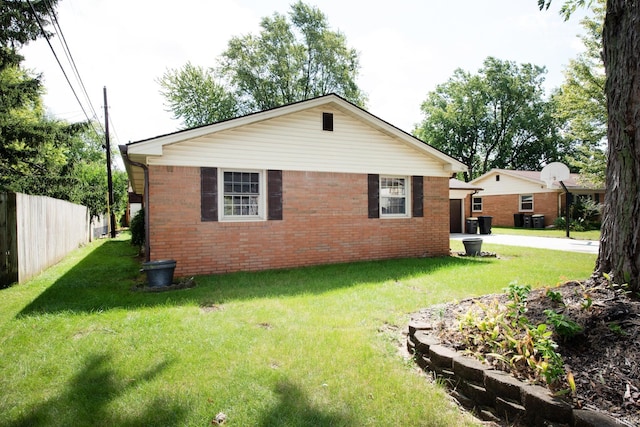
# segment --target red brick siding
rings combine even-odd
[[[448,178],[424,178],[424,217],[401,219],[369,219],[367,209],[367,174],[326,173],[283,171],[283,220],[254,222],[200,222],[200,168],[151,166],[149,170],[150,188],[149,194],[150,254],[152,260],[177,259],[176,275],[181,276],[239,271],[249,271],[376,259],[447,255],[449,251],[449,219]]]
[[[473,212],[473,217],[482,216],[492,216],[492,225],[510,227],[514,227],[514,213],[519,213],[519,195],[504,195],[482,196],[483,207],[482,212]],[[540,214],[545,215],[545,226],[553,224],[553,222],[558,216],[558,193],[548,192],[543,193],[533,193],[534,205],[534,212],[522,212],[526,214]],[[467,197],[465,203],[468,207],[471,199]]]

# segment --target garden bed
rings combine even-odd
[[[591,280],[584,282],[568,282],[551,289],[532,290],[526,301],[526,316],[534,326],[548,321],[544,311],[550,309],[566,317],[581,327],[581,332],[570,339],[556,339],[558,346],[556,350],[563,358],[565,371],[572,373],[577,387],[573,396],[567,394],[563,397],[576,409],[586,409],[607,414],[628,425],[635,426],[640,425],[640,366],[638,362],[640,351],[640,301],[631,298],[620,289],[610,285],[605,279]],[[463,352],[467,349],[466,338],[459,328],[459,319],[471,312],[495,303],[508,304],[507,294],[498,294],[469,299],[457,303],[435,306],[421,311],[412,316],[412,322],[420,322],[430,325],[430,332],[444,345]],[[531,382],[532,378],[525,372],[512,368],[511,373],[517,378]],[[508,369],[504,364],[494,363],[497,368]]]

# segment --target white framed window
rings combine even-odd
[[[219,212],[221,212],[221,221],[231,221],[264,220],[266,217],[266,204],[265,200],[266,196],[266,188],[264,175],[264,171],[248,170],[220,170],[219,180],[222,184],[219,199]]]
[[[531,212],[534,210],[534,206],[533,195],[520,195],[519,198],[520,198],[519,203],[521,213],[522,212]]]
[[[475,212],[482,212],[483,208],[483,206],[482,197],[472,197],[472,211]]]
[[[410,199],[409,195],[411,194],[409,186],[410,181],[408,177],[394,176],[380,176],[380,214],[381,218],[405,218],[410,216]]]

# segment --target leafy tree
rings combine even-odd
[[[544,99],[544,90],[542,86],[546,69],[529,64],[517,65],[513,62],[488,57],[477,74],[473,75],[460,69],[456,70],[448,82],[437,86],[436,90],[430,93],[421,108],[426,118],[414,129],[414,135],[450,155],[461,160],[469,168],[465,177],[467,181],[483,174],[493,168],[536,169],[565,155],[569,150],[557,132],[558,124],[554,114],[554,104]]]
[[[222,71],[236,87],[238,96],[247,106],[248,110],[261,110],[334,92],[359,105],[364,105],[365,98],[355,82],[359,66],[357,51],[346,46],[346,38],[342,33],[330,30],[326,16],[318,9],[300,1],[292,5],[290,15],[290,23],[286,16],[276,13],[271,17],[264,17],[261,23],[262,30],[258,36],[250,35],[231,38],[228,48],[222,55]]]
[[[566,123],[566,137],[571,139],[578,144],[578,149],[574,156],[567,159],[568,163],[580,172],[581,180],[585,183],[589,183],[599,186],[604,185],[606,165],[606,155],[603,147],[606,147],[607,117],[607,105],[605,91],[605,80],[604,65],[602,61],[602,26],[604,19],[604,0],[597,0],[594,5],[594,16],[582,19],[582,25],[587,34],[581,38],[587,50],[575,59],[571,60],[565,72],[565,81],[561,87],[554,95],[554,99],[557,105],[557,113],[562,122]]]
[[[616,283],[627,283],[630,290],[638,297],[640,290],[640,216],[640,133],[640,51],[640,32],[637,24],[640,20],[640,2],[621,0],[607,0],[603,31],[603,58],[605,67],[608,123],[607,133],[608,149],[607,154],[606,187],[599,255],[597,259],[595,272],[600,274],[609,273]],[[593,1],[583,0],[569,0],[565,2],[564,9],[578,6],[591,5]],[[540,7],[548,7],[551,0],[537,0]]]
[[[37,176],[46,176],[50,171],[54,171],[64,166],[64,149],[61,139],[68,137],[68,128],[63,124],[45,117],[40,97],[42,90],[39,80],[33,77],[16,65],[9,65],[0,69],[0,128],[0,187],[12,189],[9,183],[23,182],[30,177]]]
[[[168,70],[158,81],[161,87],[161,93],[165,98],[169,111],[173,112],[174,118],[181,119],[187,128],[195,127],[220,121],[234,117],[238,115],[239,108],[234,95],[221,84],[216,82],[216,78],[211,70],[196,66],[188,62],[183,68]]]
[[[39,1],[27,2],[23,0],[3,0],[0,4],[0,46],[15,53],[15,50],[27,43],[34,40],[43,35],[40,25],[45,28],[50,22],[50,18],[54,12],[54,8],[57,4],[58,0]]]
[[[197,67],[188,63],[180,69],[168,71],[159,81],[168,108],[189,127],[213,122],[237,115],[268,109],[330,93],[336,93],[357,105],[364,106],[366,97],[356,84],[359,68],[358,53],[347,45],[345,36],[338,31],[331,30],[326,16],[317,8],[299,1],[292,5],[288,16],[277,13],[262,19],[260,33],[234,37],[229,41],[227,49],[219,59],[219,66],[216,70]]]
[[[102,147],[103,135],[96,135],[89,123],[71,124],[50,118],[45,114],[41,98],[44,92],[40,77],[20,67],[23,60],[17,49],[43,35],[43,29],[55,15],[54,7],[58,0],[26,2],[22,0],[0,0],[0,189],[36,195],[44,195],[86,205],[94,216],[106,211],[107,184],[106,179],[106,156]],[[121,177],[125,172],[120,172],[116,181],[120,204],[126,203],[126,181]]]

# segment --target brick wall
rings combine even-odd
[[[482,212],[473,212],[474,217],[485,215],[492,216],[492,225],[499,226],[510,227],[514,227],[514,213],[519,213],[519,195],[504,195],[482,196],[483,206]],[[558,193],[550,192],[534,193],[534,212],[525,212],[525,214],[540,214],[545,215],[545,226],[553,224],[553,222],[558,216]],[[465,205],[468,206],[470,202],[468,196],[465,201]]]
[[[283,171],[283,220],[252,222],[200,222],[200,168],[152,165],[149,170],[150,188],[149,192],[150,254],[152,260],[177,259],[176,276],[284,268],[309,265],[393,258],[448,255],[449,251],[449,219],[448,178],[424,177],[424,217],[401,219],[369,219],[367,208],[367,174],[324,173]]]

